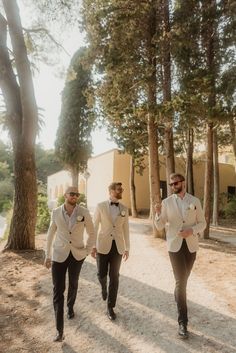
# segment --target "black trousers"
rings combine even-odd
[[[115,307],[116,303],[117,296],[119,284],[119,272],[121,264],[122,256],[118,252],[115,241],[113,239],[111,249],[109,253],[105,254],[97,253],[97,258],[98,278],[100,283],[102,287],[107,286],[107,276],[109,270],[109,277],[108,298],[107,305],[112,308]]]
[[[53,261],[52,264],[52,269],[53,291],[53,303],[56,323],[56,327],[59,332],[63,332],[64,326],[64,297],[66,274],[68,269],[68,275],[69,281],[67,299],[67,306],[69,310],[72,309],[75,302],[77,293],[79,276],[84,259],[79,261],[74,258],[71,252],[70,253],[65,261],[61,263]]]
[[[169,252],[169,255],[172,266],[175,279],[176,283],[175,290],[174,295],[175,293],[175,300],[177,304],[178,316],[178,320],[179,324],[182,323],[186,325],[188,324],[187,301],[186,295],[187,281],[192,269],[194,262],[196,258],[196,252],[192,253],[189,250],[187,246],[186,240],[184,239],[181,247],[178,252]]]

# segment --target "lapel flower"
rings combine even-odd
[[[120,213],[121,217],[125,217],[126,214],[125,210],[122,210]]]
[[[80,222],[84,221],[84,216],[80,215],[78,215],[76,219],[77,223]]]
[[[195,205],[191,203],[188,207],[187,210],[195,210],[196,208],[196,206]]]

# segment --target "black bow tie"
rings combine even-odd
[[[118,207],[119,205],[119,203],[117,202],[111,202],[110,205],[114,205]]]

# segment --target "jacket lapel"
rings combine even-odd
[[[60,214],[59,213],[61,221],[65,228],[68,230],[68,226],[65,220],[63,212],[64,206],[64,205],[65,204],[61,205]]]
[[[183,219],[183,217],[181,211],[180,211],[177,203],[177,199],[175,195],[174,193],[172,197],[173,197],[173,203],[176,211],[181,219]]]
[[[105,206],[108,217],[108,218],[113,225],[113,222],[110,210],[110,201],[106,201]]]

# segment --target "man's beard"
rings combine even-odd
[[[173,193],[174,191],[174,194],[178,194],[182,192],[183,189],[182,186],[178,189],[174,189]]]
[[[77,202],[78,201],[67,201],[69,205],[70,204],[71,206],[75,206]]]

